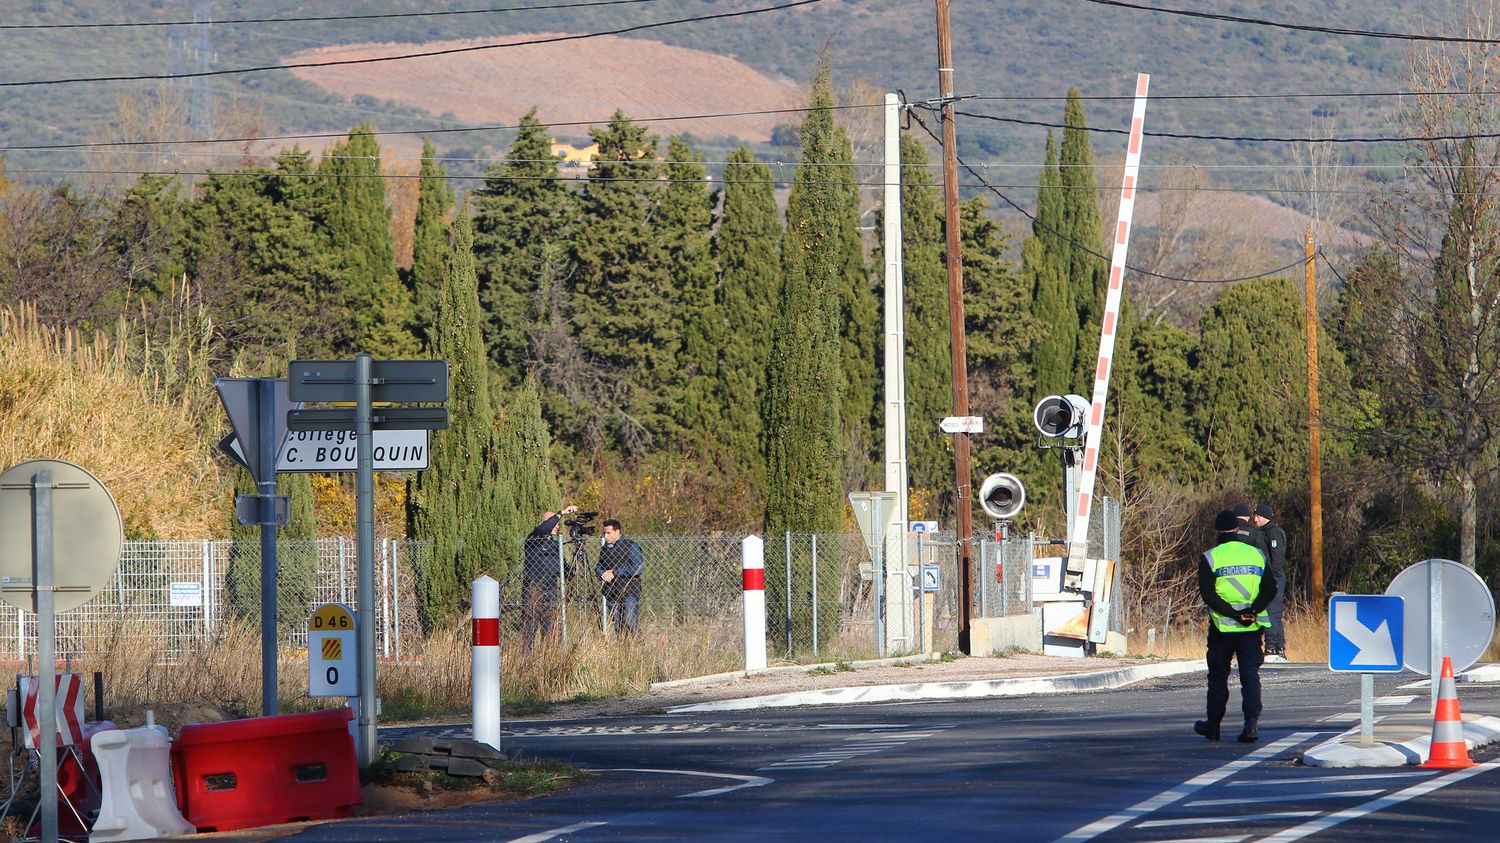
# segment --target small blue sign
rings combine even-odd
[[[924,565],[922,568],[921,584],[923,592],[939,592],[941,588],[940,567],[936,565]]]
[[[1036,579],[1050,578],[1051,564],[1032,564],[1032,577]]]
[[[1393,595],[1334,595],[1329,600],[1329,667],[1331,671],[1352,672],[1399,672],[1403,665],[1404,629],[1404,599]]]

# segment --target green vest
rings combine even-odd
[[[1255,546],[1238,541],[1230,541],[1216,546],[1205,553],[1215,577],[1215,591],[1218,596],[1237,610],[1248,609],[1258,593],[1265,568],[1265,558]],[[1271,627],[1268,611],[1259,612],[1256,625],[1243,625],[1237,618],[1225,616],[1210,610],[1212,622],[1220,632],[1248,632]]]

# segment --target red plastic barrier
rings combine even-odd
[[[355,714],[347,707],[316,712],[184,726],[171,751],[179,805],[185,818],[201,832],[224,831],[293,821],[347,817],[362,801],[354,743],[348,724]]]

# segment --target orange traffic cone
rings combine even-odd
[[[1474,766],[1474,762],[1469,758],[1458,700],[1456,696],[1454,673],[1450,657],[1444,656],[1428,760],[1419,766],[1426,768],[1458,769]]]

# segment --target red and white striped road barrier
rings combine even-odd
[[[745,671],[762,670],[767,667],[766,636],[766,608],[764,588],[764,539],[755,535],[748,535],[742,541],[742,561]]]
[[[1123,292],[1123,279],[1142,151],[1143,124],[1150,78],[1146,73],[1138,75],[1120,198],[1118,219],[1113,247],[1090,412],[1084,440],[1085,451],[1073,520],[1069,534],[1069,556],[1079,560],[1087,556],[1088,526],[1097,473],[1097,457],[1102,443],[1101,435]]]
[[[494,579],[486,575],[475,580],[471,587],[472,627],[472,663],[471,686],[473,708],[472,717],[473,740],[486,744],[498,750],[500,746],[501,705],[499,627],[499,583]]]
[[[82,675],[74,673],[56,674],[56,690],[54,698],[55,725],[57,746],[75,746],[83,743],[83,724],[85,720]],[[25,726],[24,741],[26,749],[38,749],[41,745],[41,726],[38,721],[37,712],[39,682],[37,677],[25,676],[20,679],[23,698],[22,714]]]

